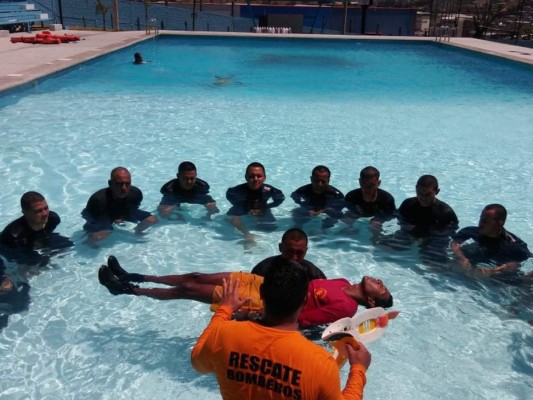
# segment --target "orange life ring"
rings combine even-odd
[[[32,43],[32,44],[36,43],[36,39],[35,36],[22,36],[21,38],[23,43]]]
[[[56,38],[52,36],[48,36],[48,37],[37,39],[37,43],[42,44],[60,44],[61,42],[61,40]]]

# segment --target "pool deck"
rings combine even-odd
[[[55,45],[16,43],[11,43],[10,37],[22,34],[14,34],[0,38],[0,91],[11,89],[34,81],[52,73],[57,72],[88,60],[96,58],[105,54],[153,37],[142,31],[109,32],[97,31],[55,31],[54,34],[68,33],[77,35],[82,39],[78,42],[66,43]],[[449,42],[445,41],[442,43],[509,59],[528,64],[533,65],[533,49],[470,38],[451,38]],[[185,35],[228,36],[251,37],[257,36],[266,37],[278,37],[351,40],[352,39],[371,40],[433,41],[435,38],[377,36],[325,35],[292,34],[286,35],[278,34],[274,35],[270,34],[199,32],[164,31],[164,34]]]

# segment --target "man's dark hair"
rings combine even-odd
[[[298,228],[291,228],[284,233],[281,240],[283,242],[286,240],[294,240],[296,241],[305,240],[306,244],[308,243],[308,237],[307,235],[302,229]]]
[[[416,187],[438,189],[438,182],[437,178],[431,175],[424,175],[419,178],[417,182]]]
[[[374,299],[375,303],[375,307],[389,308],[393,306],[393,298],[392,293],[389,298],[385,300],[378,299],[376,298]]]
[[[22,210],[27,211],[31,210],[31,207],[33,203],[45,201],[45,199],[40,193],[32,191],[30,191],[23,194],[20,200],[20,202]]]
[[[196,171],[196,167],[195,164],[189,161],[183,161],[178,167],[178,174],[182,173],[183,172]]]
[[[264,174],[266,175],[266,172],[264,167],[261,163],[257,162],[253,162],[249,164],[246,169],[246,174],[248,174],[250,168],[261,168]]]
[[[490,204],[486,206],[485,206],[483,210],[484,211],[495,210],[497,217],[503,222],[501,223],[505,223],[507,215],[507,212],[504,206],[500,204]]]
[[[307,294],[309,280],[304,269],[299,263],[289,260],[284,259],[280,257],[273,262],[271,267],[265,276],[261,289],[261,294],[265,307],[265,311],[268,316],[279,318],[284,318],[292,316],[299,308],[303,303]]]
[[[360,179],[364,179],[375,178],[379,179],[380,175],[380,173],[378,169],[372,166],[367,166],[360,171]]]
[[[314,176],[316,172],[323,173],[323,172],[327,172],[328,176],[329,179],[331,175],[329,168],[323,165],[319,165],[315,167],[314,167],[312,171],[312,176]]]

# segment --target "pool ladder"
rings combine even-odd
[[[454,27],[450,28],[449,26],[441,26],[436,29],[435,33],[436,33],[435,37],[435,41],[440,42],[445,42],[445,41],[449,42],[451,37],[455,34],[456,28]]]
[[[157,19],[153,18],[151,18],[147,20],[146,27],[146,35],[154,34],[154,37],[157,37],[159,34],[159,30],[157,22]]]

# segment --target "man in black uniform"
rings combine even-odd
[[[60,224],[61,220],[57,213],[50,211],[47,202],[41,194],[31,191],[25,193],[20,200],[23,216],[8,224],[0,235],[0,242],[5,249],[14,249],[31,250],[46,247],[66,247],[72,245],[71,241],[58,235],[53,233],[56,227]]]
[[[227,213],[230,223],[243,233],[247,240],[254,240],[254,235],[249,230],[241,218],[241,216],[248,215],[257,218],[257,227],[264,230],[274,230],[276,227],[276,221],[270,209],[278,206],[284,201],[285,197],[282,191],[270,185],[264,183],[266,176],[265,170],[263,165],[257,162],[253,162],[247,166],[245,175],[246,183],[230,188],[226,191],[226,198],[233,205]]]
[[[458,228],[458,219],[452,208],[444,202],[437,199],[436,197],[440,190],[437,179],[431,175],[424,175],[417,180],[416,189],[416,197],[410,198],[403,201],[398,210],[398,216],[400,225],[404,231],[417,238],[425,238],[433,236],[449,236]]]
[[[304,259],[308,248],[308,238],[305,232],[298,228],[293,228],[288,230],[283,234],[281,242],[279,245],[280,255],[269,257],[263,260],[254,267],[251,272],[253,274],[259,275],[264,277],[273,265],[275,265],[275,261],[281,259],[281,258],[298,262],[305,270],[309,280],[318,279],[326,279],[325,274],[316,266],[312,263]]]
[[[158,222],[157,218],[146,211],[140,210],[139,207],[143,197],[141,190],[136,187],[131,185],[131,175],[127,169],[123,167],[118,167],[112,170],[110,178],[108,182],[109,187],[101,189],[92,195],[89,200],[86,207],[82,212],[82,217],[87,221],[83,229],[90,233],[90,240],[93,241],[101,240],[107,237],[113,229],[112,223],[120,223],[124,221],[139,222],[135,229],[135,233],[140,233],[152,225]]]
[[[14,279],[11,275],[6,274],[5,267],[1,258],[0,261],[0,331],[7,326],[9,315],[27,310],[30,302],[30,295],[29,297],[30,286],[24,281]]]
[[[310,177],[311,183],[303,186],[299,188],[291,194],[291,197],[300,207],[292,211],[294,221],[297,225],[301,225],[308,221],[313,217],[323,214],[327,216],[322,222],[323,228],[328,228],[333,226],[342,215],[342,210],[344,207],[344,195],[337,189],[329,184],[331,173],[327,166],[319,165],[314,168]]]
[[[164,217],[168,218],[174,208],[179,208],[181,203],[198,204],[204,205],[207,210],[208,217],[215,213],[219,212],[214,199],[208,194],[210,187],[208,183],[201,179],[197,178],[197,172],[196,167],[192,162],[184,161],[179,165],[178,169],[177,178],[166,183],[162,186],[160,191],[163,197],[158,208],[159,213]]]
[[[478,226],[472,226],[461,229],[452,237],[451,247],[462,267],[466,269],[472,269],[484,275],[492,275],[517,271],[521,262],[532,256],[527,244],[515,235],[504,229],[507,213],[506,208],[499,204],[489,204],[483,210],[480,217]],[[493,268],[474,268],[479,263],[491,264]]]
[[[379,188],[381,183],[379,170],[371,166],[367,166],[360,171],[359,180],[360,188],[352,190],[346,194],[345,199],[346,207],[348,211],[345,216],[345,222],[349,223],[353,223],[353,219],[364,217],[373,217],[372,222],[380,223],[392,219],[396,210],[394,197],[386,191]]]

